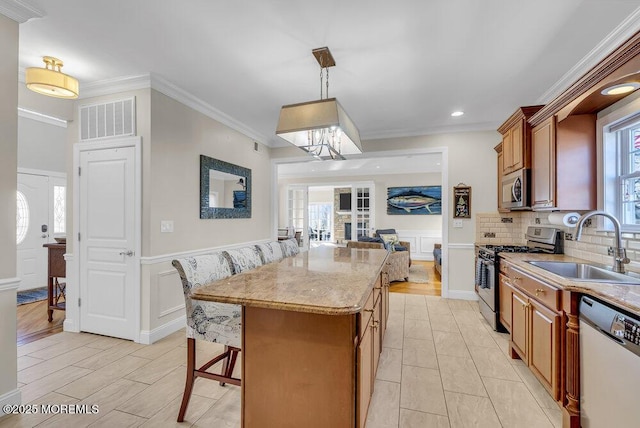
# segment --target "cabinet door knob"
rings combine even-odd
[[[521,280],[522,278],[523,277],[516,276],[515,275],[513,279],[516,280]]]
[[[535,289],[535,294],[537,297],[540,293],[544,293],[545,291],[545,289],[540,288],[536,288],[538,289]]]

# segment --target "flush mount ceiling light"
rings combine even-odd
[[[634,91],[640,87],[640,83],[633,82],[624,83],[615,85],[604,89],[600,92],[604,95],[619,95],[629,93]]]
[[[321,68],[320,79],[320,100],[312,101],[298,104],[286,105],[281,108],[276,134],[292,144],[307,152],[316,158],[325,160],[332,159],[344,160],[346,155],[362,153],[362,149],[358,129],[335,98],[328,98],[329,78],[329,67],[335,66],[335,62],[328,48],[324,47],[312,51]],[[325,98],[323,98],[323,87],[326,82],[326,91]]]
[[[451,113],[451,116],[454,117],[458,117],[464,115],[464,112],[462,111],[455,111]]]
[[[26,74],[25,78],[27,88],[35,92],[45,95],[53,97],[69,99],[74,99],[78,97],[79,91],[78,81],[74,78],[61,72],[63,62],[57,58],[46,56],[43,59],[46,68],[31,67],[26,69]]]

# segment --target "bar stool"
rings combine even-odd
[[[185,301],[186,315],[187,357],[187,372],[183,398],[177,421],[182,423],[189,402],[195,379],[201,377],[219,381],[222,386],[226,383],[241,386],[241,379],[232,377],[233,371],[238,354],[241,350],[241,305],[236,305],[197,300],[191,298],[192,291],[211,282],[231,276],[233,272],[227,255],[222,253],[210,254],[173,260],[172,264],[178,272],[182,282]],[[196,368],[196,339],[225,345],[224,351],[206,363],[201,368]],[[211,366],[223,360],[222,374],[215,374],[207,371]]]

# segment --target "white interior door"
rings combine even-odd
[[[21,280],[19,290],[25,290],[47,286],[47,251],[42,245],[49,242],[49,177],[45,176],[19,173],[17,177],[17,262],[17,275]]]
[[[79,201],[80,215],[79,239],[80,307],[80,330],[127,339],[135,339],[136,319],[139,310],[135,306],[139,300],[136,296],[139,280],[136,276],[138,257],[134,252],[136,247],[136,163],[134,146],[86,151],[80,153]]]
[[[375,188],[373,183],[357,183],[352,186],[352,234],[351,238],[354,242],[361,236],[371,236],[375,231]]]

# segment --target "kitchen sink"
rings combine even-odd
[[[631,272],[621,273],[614,272],[609,268],[601,267],[586,263],[549,261],[526,261],[535,266],[543,269],[560,276],[576,281],[614,283],[632,285],[640,285],[640,275]]]

